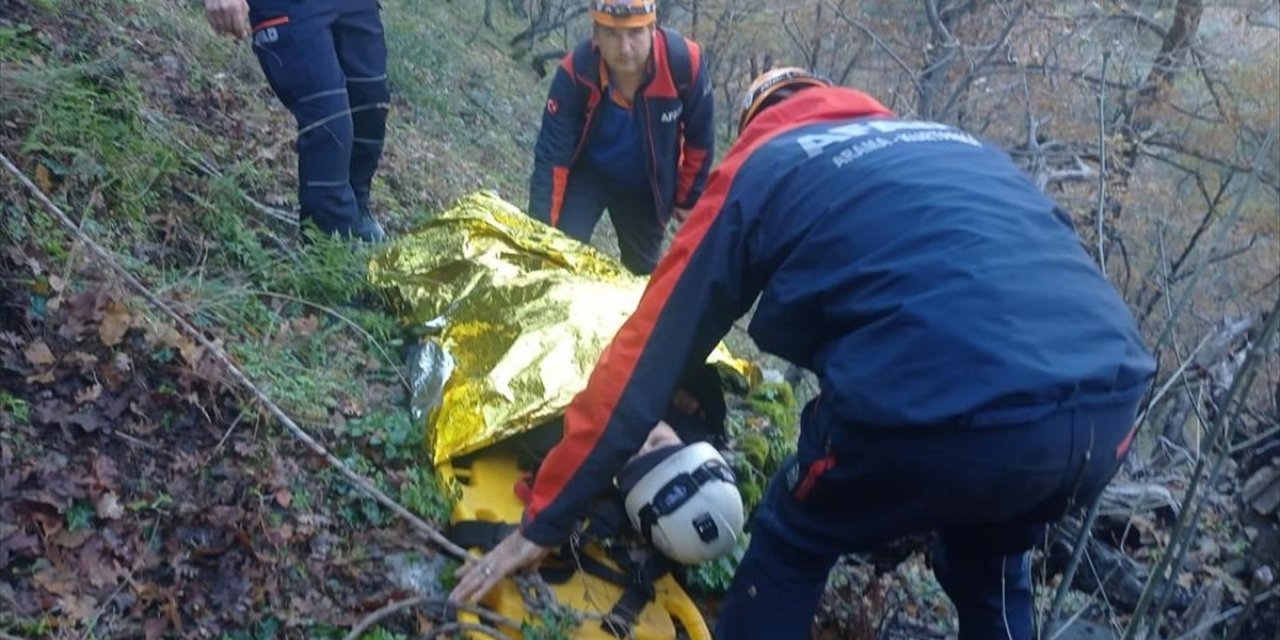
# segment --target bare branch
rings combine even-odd
[[[826,4],[846,23],[860,30],[871,39],[876,46],[887,54],[901,69],[906,75],[918,93],[924,91],[914,71],[891,49],[875,31],[861,22],[849,16],[839,7],[830,0],[825,0]]]
[[[1004,50],[1008,43],[1009,38],[1013,30],[1025,12],[1026,4],[1019,4],[1017,8],[1010,14],[995,43],[987,47],[983,57],[973,64],[961,79],[957,83],[943,108],[937,112],[937,118],[947,118],[961,96],[966,93],[976,78],[987,66],[992,60],[997,52]]]
[[[945,25],[940,17],[936,0],[924,0],[926,14],[930,27],[934,34],[937,41],[941,42],[944,47],[954,47],[959,46],[958,42]]]

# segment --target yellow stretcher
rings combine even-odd
[[[522,475],[516,451],[501,442],[467,457],[465,462],[449,460],[436,467],[445,481],[455,480],[462,491],[452,515],[453,522],[480,520],[496,522],[518,523],[524,508],[512,489]],[[657,595],[637,616],[629,637],[639,640],[710,640],[711,635],[697,606],[669,573],[653,583]],[[606,615],[622,595],[622,587],[578,569],[571,578],[559,584],[549,585],[559,603],[580,611]],[[520,594],[511,580],[505,580],[485,597],[481,604],[510,619],[523,621],[529,618]],[[616,640],[614,636],[602,627],[598,620],[587,619],[572,634],[572,638],[588,640]],[[584,551],[616,571],[617,565],[602,551],[590,543]],[[519,629],[503,628],[503,632],[514,638],[523,638]],[[460,622],[478,622],[471,614],[459,612]]]

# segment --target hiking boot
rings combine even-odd
[[[375,244],[381,243],[387,241],[387,234],[379,222],[370,214],[367,213],[362,215],[352,230],[352,235],[357,238],[363,241]]]

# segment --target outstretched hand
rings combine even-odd
[[[480,600],[502,580],[523,568],[536,566],[551,550],[527,540],[518,530],[511,533],[482,558],[478,561],[469,561],[454,574],[460,580],[450,594],[450,599],[474,604]]]
[[[248,15],[248,7],[247,0],[204,0],[206,15],[215,32],[232,35],[237,38],[248,36],[251,30]]]

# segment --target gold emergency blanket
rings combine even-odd
[[[492,193],[482,192],[463,197],[454,206],[388,246],[369,265],[372,284],[387,292],[403,321],[429,334],[413,361],[414,415],[426,420],[432,460],[436,463],[477,450],[560,416],[585,384],[600,353],[636,306],[647,280],[630,274],[614,260],[529,217]],[[712,358],[743,372],[745,367],[721,348]]]

